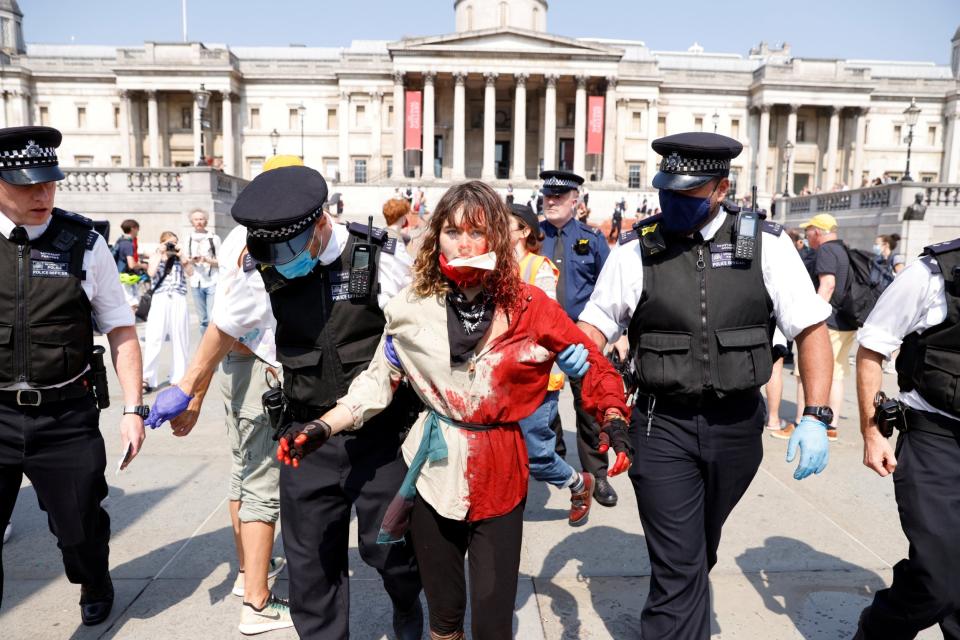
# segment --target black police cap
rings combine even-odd
[[[658,189],[683,190],[696,188],[714,179],[729,176],[730,161],[741,153],[743,145],[735,139],[714,133],[700,132],[687,132],[664,137],[653,141],[651,146],[662,158],[659,169],[653,180],[653,186]]]
[[[510,204],[511,213],[517,217],[533,231],[539,231],[539,221],[536,215],[533,211],[530,206],[522,204]]]
[[[327,199],[328,190],[325,180],[316,170],[303,166],[289,166],[274,169],[260,174],[244,188],[231,210],[231,215],[237,223],[247,228],[247,247],[252,257],[259,262],[274,264],[286,264],[304,250],[311,237],[315,222],[323,213],[323,206]]]
[[[62,142],[62,133],[54,128],[42,126],[20,126],[0,129],[0,179],[13,185],[29,185],[62,180],[64,175],[58,165],[56,150]]]
[[[542,190],[545,195],[559,195],[571,190],[578,190],[584,182],[584,178],[572,172],[561,170],[548,170],[540,173],[539,176],[543,181]]]

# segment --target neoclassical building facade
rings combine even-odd
[[[952,47],[953,66],[895,61],[818,59],[792,56],[789,46],[758,45],[746,55],[707,52],[696,44],[680,52],[652,51],[639,41],[563,37],[548,33],[546,0],[455,0],[453,34],[386,41],[353,41],[348,48],[284,47],[233,47],[223,44],[146,42],[142,47],[24,44],[22,13],[15,0],[0,0],[0,92],[0,126],[47,123],[64,131],[60,162],[66,166],[167,167],[193,165],[202,157],[228,174],[251,178],[273,152],[301,155],[331,181],[345,184],[393,185],[399,182],[437,183],[479,178],[503,184],[534,185],[539,169],[568,168],[587,176],[593,189],[647,190],[658,160],[649,143],[658,136],[690,130],[716,131],[742,141],[745,150],[732,166],[739,194],[756,185],[762,196],[856,186],[878,177],[900,178],[906,165],[908,127],[904,112],[914,99],[921,112],[912,131],[911,174],[915,181],[960,183],[960,31],[943,48]],[[416,111],[407,110],[414,95]]]

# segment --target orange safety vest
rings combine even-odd
[[[527,253],[519,262],[521,279],[530,284],[535,284],[536,277],[543,264],[547,263],[553,271],[555,276],[559,277],[559,270],[547,257],[531,253]],[[565,377],[563,373],[551,373],[549,377],[548,387],[548,391],[556,391],[562,389],[565,381]]]

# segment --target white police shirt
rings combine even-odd
[[[782,232],[778,237],[767,233],[761,243],[761,266],[764,285],[771,300],[778,327],[788,340],[792,340],[805,329],[824,320],[830,315],[831,307],[824,299],[817,295],[808,272],[804,266],[788,234]],[[628,326],[643,291],[643,265],[639,240],[633,240],[615,248],[610,254],[602,269],[595,288],[579,319],[597,328],[611,342],[617,339]],[[700,232],[705,241],[711,240],[723,224],[726,215],[721,213],[715,216]]]
[[[92,250],[85,250],[81,267],[86,274],[81,284],[83,290],[90,301],[98,329],[105,335],[117,327],[135,326],[135,318],[132,310],[125,298],[114,258],[103,237],[98,236]],[[37,240],[46,230],[51,222],[49,218],[45,223],[38,225],[22,225],[30,240]],[[17,225],[0,211],[0,234],[9,239],[12,231]],[[6,388],[10,389],[32,388],[25,383],[18,383]],[[85,374],[86,370],[78,377],[49,387],[59,387],[70,383]]]
[[[857,333],[857,340],[861,346],[889,358],[901,345],[904,337],[915,332],[920,332],[943,323],[948,315],[944,279],[933,258],[921,258],[900,272],[882,294],[863,326]],[[940,414],[959,421],[959,417],[932,407],[916,390],[900,393],[899,400],[912,409]]]

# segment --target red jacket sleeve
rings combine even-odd
[[[525,285],[524,297],[530,297],[527,314],[531,319],[531,334],[536,342],[553,353],[559,353],[572,344],[582,344],[587,348],[590,367],[582,381],[582,399],[585,410],[594,415],[597,421],[602,424],[605,412],[610,409],[618,409],[628,421],[630,413],[625,401],[623,381],[620,376],[587,335],[580,330],[557,302],[549,298],[537,287]]]

